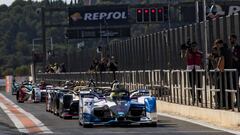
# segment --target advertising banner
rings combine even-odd
[[[128,6],[124,5],[112,5],[110,6],[91,6],[77,7],[73,7],[69,8],[69,26],[72,27],[92,26],[109,25],[109,26],[114,25],[124,25],[128,24]]]

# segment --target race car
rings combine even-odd
[[[39,87],[33,87],[33,89],[32,93],[31,98],[34,103],[38,103],[41,102],[41,92],[39,91],[41,91]]]
[[[56,89],[54,90],[52,96],[53,94],[51,105],[51,110],[49,110],[55,114],[55,115],[59,115],[59,110],[60,100],[60,96],[61,98],[64,94],[69,92],[69,90],[65,89],[57,88],[59,89]]]
[[[151,117],[152,119],[156,121],[157,120],[156,107],[156,98],[150,95],[150,91],[146,89],[139,89],[132,91],[130,94],[130,98],[132,101],[140,103],[145,104],[146,108],[146,115],[147,117]]]
[[[46,111],[49,112],[53,112],[53,99],[55,95],[53,94],[57,93],[54,91],[57,91],[53,88],[51,89],[47,89],[46,94],[46,103],[45,101],[46,105]]]
[[[78,117],[78,108],[79,100],[78,93],[75,93],[77,92],[71,90],[58,87],[59,88],[54,88],[47,90],[46,106],[46,110],[47,112],[51,112],[55,114],[56,115],[60,116],[60,117],[65,119],[67,118]]]
[[[20,87],[18,91],[17,90],[16,98],[19,103],[24,103],[22,102],[27,101],[31,99],[33,88],[34,87],[32,83],[28,82],[23,82],[23,83]]]
[[[79,110],[78,112],[79,100],[78,93],[75,92],[71,90],[67,91],[69,92],[60,95],[59,98],[59,107],[57,111],[57,113],[58,113],[60,117],[65,119],[67,118],[78,117]]]
[[[18,90],[19,90],[20,86],[20,84],[19,84],[14,80],[13,79],[12,86],[12,95],[16,95]]]
[[[93,90],[87,91],[80,91],[79,102],[79,124],[83,126],[84,127],[91,127],[95,125],[112,125],[125,124],[123,125],[136,124],[154,126],[158,125],[157,124],[156,116],[150,114],[156,114],[156,99],[153,97],[146,97],[144,100],[145,103],[137,102],[133,100],[131,100],[129,91],[119,88],[118,89],[111,92],[110,96],[101,96]],[[146,114],[149,113],[149,115]]]

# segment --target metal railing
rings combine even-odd
[[[208,108],[217,109],[230,109],[234,111],[240,111],[240,103],[239,80],[238,71],[235,69],[225,69],[224,72],[213,70],[208,71],[202,70],[197,70],[193,71],[189,70],[147,70],[125,71],[116,71],[116,80],[119,80],[127,89],[132,90],[142,88],[146,88],[151,90],[151,94],[157,97],[157,99],[173,103],[181,104],[186,105],[191,105]],[[44,80],[50,83],[57,83],[69,80],[87,81],[90,79],[94,79],[98,85],[103,86],[109,86],[113,81],[113,72],[74,72],[70,73],[48,74],[37,74],[37,81]]]

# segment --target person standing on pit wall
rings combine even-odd
[[[118,67],[117,63],[114,57],[115,56],[111,56],[110,60],[109,60],[107,65],[108,69],[108,70],[113,72],[113,80],[116,80],[116,76],[115,72],[117,71]]]
[[[230,47],[232,51],[232,60],[233,68],[237,69],[239,74],[240,68],[240,45],[238,44],[237,43],[237,36],[233,34],[229,36]]]
[[[216,88],[221,90],[219,91],[221,92],[216,92],[215,98],[216,106],[215,108],[218,109],[221,107],[226,108],[226,106],[228,106],[230,110],[231,106],[231,94],[228,94],[227,98],[226,95],[226,89],[230,89],[230,78],[229,74],[224,75],[224,69],[232,69],[232,54],[230,48],[226,45],[228,44],[224,44],[223,40],[219,39],[216,39],[214,43],[214,49],[216,46],[218,53],[218,58],[217,63],[216,70],[219,71],[219,75],[216,79],[217,81]],[[225,79],[227,82],[227,87],[225,84]],[[226,99],[228,102],[228,104],[226,104]],[[221,104],[221,98],[222,100],[222,107]]]
[[[237,69],[238,73],[238,77],[237,75],[238,79],[240,75],[240,45],[238,44],[237,43],[237,36],[233,34],[229,36],[229,41],[230,45],[229,47],[231,48],[232,54],[232,64],[234,65],[232,65],[234,69]],[[233,83],[233,87],[236,91],[237,89],[237,83]],[[233,76],[233,82],[236,82],[236,77],[234,73]],[[236,100],[237,98],[237,92],[236,94]],[[235,104],[236,106],[236,103]]]
[[[193,72],[190,72],[188,78],[189,76],[190,85],[192,88],[191,92],[192,98],[192,103],[194,106],[196,98],[195,95],[195,84],[199,89],[201,84],[200,81],[200,77],[199,75],[197,80],[196,79],[197,74],[196,71],[197,70],[201,69],[203,64],[202,61],[202,56],[203,58],[202,52],[198,49],[197,44],[196,42],[192,42],[187,48],[185,55],[187,63],[187,70],[191,70]],[[202,103],[202,95],[201,91],[197,90],[196,92],[197,96],[197,99],[199,103]],[[198,80],[198,83],[197,81]]]

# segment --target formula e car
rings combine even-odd
[[[39,91],[41,91],[39,87],[33,87],[32,94],[31,93],[31,98],[34,103],[38,103],[41,102],[41,92]]]
[[[53,112],[53,99],[55,95],[56,91],[53,87],[52,89],[47,89],[46,94],[46,103],[45,101],[46,105],[46,111],[49,112]]]
[[[84,127],[91,127],[95,125],[117,125],[121,124],[125,125],[136,124],[143,125],[156,126],[157,124],[156,113],[156,98],[154,97],[145,97],[143,101],[144,102],[139,102],[135,101],[130,98],[130,94],[127,90],[123,89],[119,89],[111,92],[111,95],[109,96],[106,95],[102,96],[97,93],[93,91],[80,91],[79,108],[79,124],[83,126]]]
[[[71,118],[77,116],[78,118],[78,108],[79,100],[78,93],[75,92],[71,90],[62,88],[55,88],[47,90],[46,107],[46,111],[48,111],[54,113],[55,115],[59,115],[60,117],[65,119],[66,118]]]
[[[13,81],[12,84],[12,95],[16,95],[18,90],[19,90],[20,86],[16,81]]]
[[[32,84],[29,82],[23,82],[23,83],[20,87],[18,91],[17,90],[16,98],[19,103],[23,103],[24,101],[28,101],[31,97],[32,96],[33,86],[34,88],[33,84]]]
[[[78,93],[75,92],[71,90],[68,90],[70,91],[62,95],[60,95],[59,100],[59,106],[58,110],[57,114],[58,113],[60,117],[65,119],[66,118],[78,117],[78,113],[79,113],[78,109],[79,103],[79,98]]]
[[[146,115],[147,117],[151,117],[153,120],[157,121],[157,114],[155,113],[156,111],[156,98],[152,96],[150,96],[150,91],[146,89],[139,89],[132,91],[130,94],[130,99],[135,102],[142,103],[140,104],[145,104],[146,110]],[[151,99],[153,100],[148,100]]]
[[[51,104],[51,108],[50,112],[52,112],[56,115],[59,115],[59,110],[60,102],[60,98],[65,94],[69,92],[69,90],[65,89],[57,88],[59,89],[56,89],[54,90],[52,95],[53,95]]]

